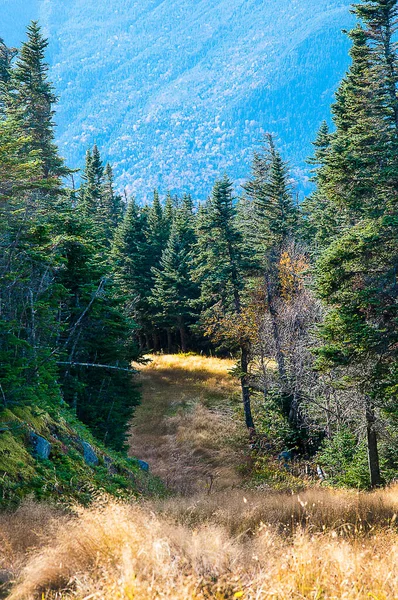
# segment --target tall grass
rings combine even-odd
[[[242,478],[239,468],[245,460],[245,443],[247,451],[247,438],[242,420],[236,417],[231,399],[239,390],[238,382],[228,373],[235,363],[231,360],[182,354],[176,355],[155,355],[148,357],[152,360],[140,370],[143,396],[142,404],[136,411],[130,438],[130,453],[149,462],[153,473],[160,476],[171,490],[188,496],[200,492],[224,489],[241,484]]]
[[[312,491],[301,498],[277,495],[264,498],[265,506],[260,507],[260,499],[246,498],[240,492],[240,507],[237,494],[230,502],[225,494],[217,499],[195,499],[190,510],[186,500],[172,500],[161,514],[157,514],[151,506],[128,505],[109,503],[95,508],[82,510],[78,515],[61,524],[52,539],[30,556],[11,595],[9,600],[28,600],[36,598],[147,600],[157,598],[171,598],[179,600],[214,598],[221,600],[236,598],[255,599],[364,599],[375,598],[380,600],[395,599],[398,586],[398,537],[395,528],[395,518],[398,501],[398,489],[372,494],[346,494]],[[291,526],[291,513],[308,507],[311,500],[313,505],[311,515]],[[283,526],[288,526],[289,534],[283,533]]]
[[[150,461],[152,470],[161,475],[172,488],[184,494],[161,501],[149,501],[139,504],[123,504],[105,499],[90,509],[77,509],[72,517],[44,505],[26,502],[16,513],[0,515],[0,569],[16,580],[9,600],[148,600],[165,598],[176,600],[227,600],[241,598],[248,600],[391,600],[398,597],[398,486],[370,493],[331,490],[315,487],[298,494],[245,490],[237,470],[244,457],[244,430],[233,414],[230,398],[236,391],[237,384],[228,374],[232,361],[190,356],[158,356],[142,370],[144,401],[137,413],[132,433],[132,453]]]

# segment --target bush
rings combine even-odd
[[[338,486],[345,486],[366,489],[370,484],[366,442],[358,440],[356,436],[346,428],[343,428],[331,438],[325,440],[321,449],[317,456],[317,460],[327,474],[329,482]]]

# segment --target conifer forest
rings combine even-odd
[[[320,125],[306,162],[307,186],[296,180],[291,158],[276,133],[258,133],[259,144],[249,149],[245,180],[237,182],[221,167],[208,198],[191,186],[202,177],[200,172],[179,191],[155,188],[150,199],[132,194],[99,142],[84,148],[86,162],[78,168],[68,166],[57,144],[57,94],[47,57],[49,42],[40,21],[29,22],[23,43],[16,49],[0,36],[0,599],[168,598],[185,599],[396,598],[398,555],[398,136],[398,0],[359,0],[349,8],[353,26],[346,31],[349,66]]]

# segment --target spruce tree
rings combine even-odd
[[[57,147],[54,142],[54,115],[53,106],[57,100],[53,92],[53,88],[48,79],[48,66],[45,60],[45,51],[48,45],[47,40],[42,36],[40,27],[34,20],[27,29],[27,41],[23,43],[7,86],[7,93],[5,97],[6,113],[15,120],[20,130],[29,140],[28,146],[30,150],[37,151],[41,162],[42,178],[50,182],[53,178],[58,179],[69,174],[70,170],[65,167],[63,159],[59,156]]]
[[[0,86],[6,84],[9,80],[11,76],[11,65],[13,58],[17,55],[17,50],[13,48],[9,48],[5,45],[4,41],[0,36]]]
[[[343,374],[342,381],[358,390],[363,403],[367,429],[368,451],[371,485],[375,486],[381,483],[378,449],[377,415],[379,410],[386,406],[386,386],[391,388],[394,370],[392,365],[396,359],[396,313],[397,291],[394,283],[397,261],[396,236],[398,155],[397,88],[397,55],[392,37],[397,23],[397,0],[373,0],[354,5],[353,10],[359,20],[357,26],[348,34],[353,43],[351,51],[352,64],[337,93],[333,112],[336,131],[332,135],[318,191],[336,208],[347,212],[346,226],[322,254],[317,265],[317,290],[330,309],[321,331],[324,345],[319,351],[319,366],[326,370],[335,368]]]
[[[148,350],[150,346],[148,339],[145,345],[143,339],[151,333],[153,329],[152,307],[149,302],[149,298],[153,284],[153,262],[152,249],[148,240],[148,212],[139,208],[134,199],[129,202],[125,216],[116,232],[112,248],[112,263],[115,276],[124,304],[126,316],[133,321],[136,333],[142,348],[146,345]]]
[[[176,212],[173,222],[169,239],[162,255],[159,268],[153,268],[154,282],[151,297],[151,301],[160,321],[166,329],[178,330],[180,337],[181,348],[182,352],[187,352],[187,328],[195,314],[194,308],[199,296],[199,288],[192,278],[193,249],[195,242],[195,236],[193,206],[190,197],[185,196],[182,207]]]
[[[286,410],[292,422],[296,422],[298,418],[298,409],[296,401],[290,390],[292,386],[289,380],[285,356],[282,345],[278,312],[278,302],[281,296],[280,273],[280,265],[283,254],[287,250],[288,242],[293,240],[297,231],[298,221],[298,210],[290,186],[288,166],[283,160],[275,145],[271,135],[266,135],[264,150],[254,155],[251,178],[244,186],[246,203],[251,205],[251,220],[248,224],[247,237],[254,252],[254,259],[258,275],[263,278],[266,303],[272,323],[272,334],[274,339],[275,355]]]
[[[256,432],[251,410],[250,388],[248,378],[248,372],[250,356],[250,341],[241,328],[241,319],[243,310],[242,295],[244,287],[244,273],[247,265],[243,251],[242,235],[237,223],[236,216],[237,212],[233,196],[233,185],[226,175],[222,180],[216,181],[211,196],[199,213],[197,235],[198,235],[195,277],[200,282],[202,303],[204,308],[203,317],[208,329],[215,333],[221,320],[230,316],[237,322],[237,342],[240,349],[240,364],[239,371],[241,384],[245,421],[251,436]]]
[[[331,145],[332,135],[325,120],[321,125],[314,143],[314,153],[306,162],[312,166],[311,175],[311,180],[316,186],[316,190],[301,203],[300,210],[302,217],[300,235],[306,241],[311,252],[315,256],[335,238],[348,223],[348,211],[341,207],[338,211],[335,204],[326,192],[327,180],[327,171],[326,167]]]

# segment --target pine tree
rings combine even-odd
[[[78,207],[85,216],[94,219],[99,218],[102,191],[104,183],[104,168],[98,147],[94,145],[93,150],[86,150],[85,168],[81,178],[83,182],[80,191]]]
[[[233,197],[233,183],[225,176],[222,180],[216,181],[210,198],[199,213],[196,270],[196,278],[201,284],[201,297],[204,308],[204,321],[210,324],[208,328],[213,334],[217,332],[220,320],[231,315],[237,323],[237,329],[240,330],[240,321],[243,309],[242,296],[244,285],[244,274],[246,266],[245,256],[242,252],[242,236],[236,220],[236,208]],[[248,372],[250,353],[250,343],[245,334],[238,331],[237,340],[240,351],[240,365],[239,370],[246,424],[251,435],[255,434],[255,429],[251,409],[250,389],[248,378]]]
[[[121,222],[124,216],[126,208],[125,202],[119,194],[115,192],[114,185],[114,176],[112,167],[108,162],[105,167],[104,175],[103,194],[103,198],[102,202],[104,215],[106,222],[109,222],[109,235],[112,235]]]
[[[13,59],[17,53],[17,50],[13,48],[9,48],[5,45],[4,41],[0,36],[0,85],[6,84],[9,80],[11,76],[11,64]]]
[[[152,308],[149,302],[149,298],[153,284],[153,260],[152,249],[148,240],[148,212],[140,209],[134,200],[130,200],[126,214],[115,235],[112,250],[112,262],[116,280],[124,302],[126,315],[134,321],[141,347],[144,347],[143,336],[147,336],[152,332],[153,326]],[[146,345],[148,350],[149,340]]]
[[[48,80],[48,66],[45,62],[45,51],[49,43],[43,38],[38,22],[32,21],[27,30],[27,41],[23,43],[9,81],[7,87],[8,92],[5,97],[6,113],[15,120],[22,134],[29,139],[29,150],[37,151],[41,160],[42,178],[48,180],[54,178],[59,186],[59,178],[69,174],[70,170],[65,167],[63,159],[59,156],[57,147],[54,143],[54,135],[53,106],[56,101],[52,86]]]
[[[328,196],[325,190],[327,183],[326,165],[331,147],[331,143],[332,135],[325,120],[321,126],[313,144],[314,148],[314,154],[306,162],[312,166],[312,174],[311,181],[315,183],[316,189],[311,195],[304,200],[300,207],[302,217],[300,234],[308,244],[313,254],[317,255],[321,249],[330,244],[333,238],[337,236],[348,222],[347,215],[347,211],[342,207],[336,211],[336,205]]]
[[[186,196],[180,209],[176,212],[173,222],[169,239],[162,255],[159,268],[154,268],[153,272],[155,277],[151,297],[152,303],[158,314],[158,317],[166,329],[178,329],[180,336],[181,348],[182,352],[187,352],[187,326],[195,315],[194,306],[197,302],[199,295],[199,288],[192,278],[193,249],[195,242],[194,219],[192,200]]]
[[[352,64],[336,95],[336,102],[332,109],[336,130],[331,137],[331,146],[327,157],[321,191],[338,210],[348,211],[347,225],[354,224],[364,216],[377,217],[383,213],[387,201],[393,207],[397,202],[398,152],[398,129],[396,88],[398,75],[395,49],[392,37],[396,27],[397,13],[396,2],[388,0],[376,0],[355,5],[353,11],[360,21],[348,34],[353,44],[350,52]]]
[[[274,339],[275,355],[286,410],[292,422],[296,422],[298,418],[297,399],[289,392],[292,386],[289,381],[287,366],[282,344],[278,314],[278,301],[281,296],[280,267],[283,253],[287,251],[288,243],[292,241],[297,231],[298,221],[298,211],[290,188],[289,173],[288,168],[275,146],[272,136],[268,135],[262,152],[255,154],[253,162],[251,178],[244,186],[246,200],[251,206],[251,221],[247,230],[247,236],[254,251],[254,256],[258,275],[263,278],[267,309],[272,323],[272,334]]]
[[[397,19],[397,0],[373,0],[354,5],[353,11],[361,22],[348,34],[353,43],[351,51],[352,64],[336,95],[336,103],[333,109],[336,131],[332,135],[319,190],[336,209],[342,208],[348,213],[347,226],[322,254],[317,266],[317,290],[330,309],[321,331],[324,345],[319,351],[319,368],[343,370],[344,381],[359,390],[363,403],[367,428],[368,450],[371,483],[374,487],[382,482],[378,455],[377,408],[386,405],[386,387],[391,387],[394,369],[392,365],[396,359],[396,315],[397,291],[395,282],[398,261],[396,238],[398,154],[397,87],[398,77],[396,52],[392,37],[396,29]]]

